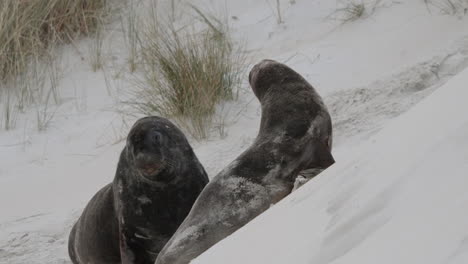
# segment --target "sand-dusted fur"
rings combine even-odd
[[[116,263],[131,264],[153,264],[160,251],[182,222],[189,212],[195,200],[208,181],[206,173],[182,132],[166,119],[158,117],[146,117],[137,121],[129,133],[126,145],[121,154],[114,181],[100,190],[90,201],[70,233],[69,242],[69,254],[74,264],[112,264]]]
[[[316,168],[325,169],[335,162],[331,154],[332,132],[331,118],[320,97],[309,83],[297,73],[285,65],[271,60],[264,60],[252,68],[249,77],[250,84],[262,107],[262,115],[259,133],[253,145],[244,152],[213,179],[202,192],[185,220],[161,252],[155,264],[186,264],[216,243],[235,231],[290,193],[297,175],[303,170]]]

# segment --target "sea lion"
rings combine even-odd
[[[114,180],[94,195],[73,227],[69,237],[69,254],[73,264],[112,264],[117,263],[128,264],[132,263],[145,264],[153,264],[159,252],[177,229],[189,212],[195,200],[208,181],[207,175],[184,135],[176,126],[166,119],[159,117],[146,117],[137,121],[131,129],[127,138],[126,145],[121,153]]]
[[[331,153],[332,141],[332,125],[330,116],[321,98],[310,84],[300,75],[286,65],[270,60],[264,60],[253,67],[249,75],[249,82],[254,93],[261,103],[262,114],[259,132],[252,146],[244,152],[216,176],[212,180],[201,193],[187,217],[160,253],[155,264],[186,264],[209,248],[241,227],[287,195],[292,191],[296,177],[302,170],[324,169],[335,163]]]

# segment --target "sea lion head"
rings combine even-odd
[[[293,70],[287,66],[274,60],[266,59],[260,62],[254,66],[251,70],[249,74],[249,82],[252,89],[257,98],[260,100],[262,99],[272,85],[282,85],[286,81],[303,80],[301,76]]]
[[[166,119],[159,117],[152,116],[143,118],[137,121],[132,128],[127,138],[126,151],[127,155],[127,159],[131,165],[143,179],[155,182],[170,182],[178,173],[184,169],[185,162],[184,157],[190,157],[193,153],[184,135],[179,129]]]

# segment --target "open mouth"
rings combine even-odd
[[[158,173],[159,173],[161,167],[159,165],[151,164],[152,165],[147,165],[141,168],[140,169],[142,173],[146,176],[153,176]]]

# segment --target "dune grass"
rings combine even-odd
[[[191,27],[178,28],[168,20],[159,19],[154,13],[152,22],[144,24],[141,39],[142,77],[138,83],[138,90],[131,104],[138,112],[148,115],[154,114],[166,116],[174,120],[196,139],[203,139],[208,137],[213,123],[213,116],[217,105],[223,100],[230,100],[236,97],[237,88],[240,83],[240,75],[242,71],[244,62],[242,55],[234,46],[227,25],[214,17],[206,15],[195,6],[189,6],[193,12],[202,23],[202,28],[195,29]]]
[[[108,12],[107,4],[107,0],[2,0],[0,3],[0,80],[4,81],[24,71],[32,57],[36,57],[42,54],[51,44],[70,41],[80,35],[87,35],[94,32],[98,26],[101,18]]]
[[[424,1],[427,6],[429,10],[434,9],[435,9],[446,15],[466,15],[468,12],[468,0],[424,0]]]
[[[49,105],[53,102],[59,103],[58,83],[60,78],[60,68],[54,60],[56,56],[54,55],[57,46],[74,40],[79,37],[94,34],[101,24],[102,19],[111,13],[107,0],[1,0],[0,5],[0,89],[3,95],[2,102],[8,110],[2,111],[3,129],[13,129],[12,113],[23,112],[27,106],[33,105],[37,107],[41,104]],[[52,118],[41,118],[41,123]],[[41,125],[41,129],[46,127]]]

